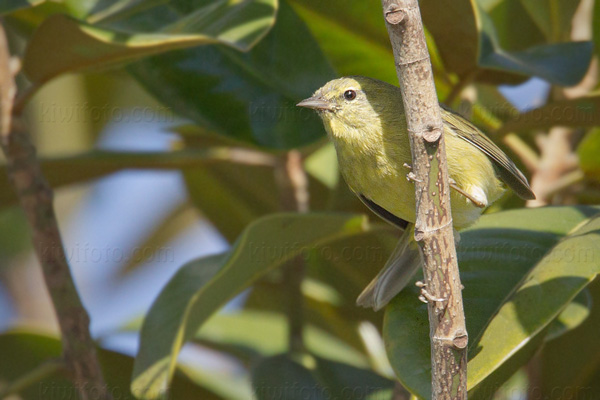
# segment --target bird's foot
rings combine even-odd
[[[440,313],[445,309],[446,305],[447,299],[443,298],[439,298],[435,297],[429,293],[426,289],[426,285],[423,281],[418,281],[414,284],[421,289],[420,296],[418,297],[420,301],[427,304],[432,303],[434,304],[436,313]]]

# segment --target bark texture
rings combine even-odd
[[[434,400],[466,399],[467,381],[466,377],[468,336],[465,325],[460,279],[457,262],[451,214],[448,177],[442,119],[434,84],[431,65],[417,0],[382,0],[384,15],[394,54],[397,72],[402,92],[412,152],[412,170],[411,179],[415,182],[417,215],[415,237],[423,251],[425,284],[423,296],[427,298],[430,326],[432,370],[432,396]]]

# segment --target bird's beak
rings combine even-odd
[[[301,101],[296,106],[308,108],[320,111],[332,111],[336,109],[332,104],[321,97],[315,96]]]

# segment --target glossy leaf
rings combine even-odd
[[[193,336],[205,320],[234,296],[250,285],[265,273],[278,267],[308,249],[322,246],[334,241],[363,232],[368,229],[363,218],[344,215],[310,214],[303,215],[291,214],[280,214],[265,217],[254,222],[247,228],[229,253],[195,261],[182,268],[161,293],[144,322],[141,334],[141,346],[136,361],[132,382],[132,390],[137,396],[145,398],[158,398],[166,391],[173,373],[177,356],[182,345]],[[310,229],[319,224],[320,230]]]
[[[144,86],[161,101],[177,110],[180,114],[217,133],[271,148],[289,148],[308,144],[325,135],[322,124],[314,112],[294,107],[297,102],[311,95],[316,89],[335,76],[333,71],[303,22],[287,4],[282,0],[277,16],[277,22],[269,34],[248,53],[240,53],[224,46],[204,46],[150,58],[132,65],[129,69],[140,82]]]
[[[513,210],[484,216],[472,227],[461,233],[461,240],[458,250],[467,325],[470,339],[468,372],[469,390],[483,383],[496,387],[526,361],[543,339],[541,333],[587,283],[596,266],[587,260],[575,266],[559,255],[583,245],[586,250],[597,240],[594,234],[580,231],[570,234],[571,230],[599,210],[591,207],[558,207],[550,208]],[[385,312],[384,333],[388,355],[400,381],[413,393],[427,399],[430,392],[430,359],[427,308],[417,300],[417,290],[413,288],[402,292]],[[578,277],[578,266],[582,267],[580,271],[585,278]],[[537,304],[533,308],[526,304]],[[545,296],[553,297],[549,301]],[[508,370],[502,366],[511,366]]]
[[[585,127],[596,126],[600,126],[600,94],[567,100],[553,102],[539,108],[534,109],[518,115],[514,118],[509,120],[498,129],[498,134],[504,134],[510,132],[516,132],[526,130],[540,130],[547,129],[553,126]]]
[[[48,18],[43,22],[29,42],[22,67],[31,81],[42,83],[62,73],[80,71],[92,68],[101,68],[135,60],[146,56],[180,48],[217,43],[224,44],[243,51],[249,50],[268,32],[274,22],[277,5],[277,0],[247,0],[235,2],[221,0],[199,7],[188,13],[173,5],[158,5],[159,9],[165,11],[160,18],[145,18],[152,23],[136,24],[135,22],[154,10],[145,10],[143,14],[130,17],[130,23],[121,21],[118,28],[96,26],[61,15],[55,15]]]
[[[59,358],[61,354],[61,344],[59,339],[54,337],[31,330],[20,329],[7,332],[0,335],[0,352],[4,355],[0,360],[0,378],[4,384],[11,382],[27,374],[44,363]],[[128,380],[133,367],[133,358],[119,353],[103,349],[98,349],[98,356],[109,391],[115,399],[136,400],[128,388]],[[19,398],[23,400],[59,400],[79,398],[77,390],[63,372],[57,372],[25,388],[19,394]],[[174,379],[170,395],[174,398],[185,400],[197,399],[218,400],[215,394],[196,385],[178,372]]]

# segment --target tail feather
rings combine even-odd
[[[356,301],[357,305],[365,307],[372,307],[376,312],[389,303],[410,281],[415,273],[421,266],[421,257],[419,245],[414,241],[414,225],[410,224],[405,230],[392,254],[387,261],[384,267],[362,292]]]

